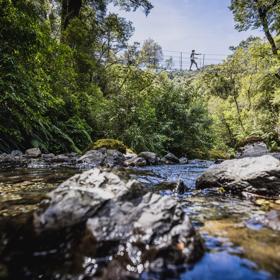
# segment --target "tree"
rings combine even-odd
[[[108,0],[110,1],[102,0],[61,0],[61,24],[62,30],[66,30],[66,29],[71,21],[72,20],[80,15],[82,7],[89,6],[98,12],[96,16],[104,16],[106,12],[107,6],[109,3],[113,3],[116,6],[118,6],[126,11],[136,10],[141,7],[143,8],[145,13],[148,14],[153,7],[149,0]]]
[[[148,39],[144,41],[143,46],[141,50],[140,57],[141,63],[145,65],[146,67],[150,67],[155,68],[159,67],[160,62],[162,61],[163,57],[162,47],[152,39]]]
[[[279,18],[280,0],[231,0],[230,8],[234,14],[234,18],[236,22],[236,28],[240,31],[244,31],[250,29],[250,28],[255,29],[262,27],[267,39],[270,43],[273,54],[277,56],[278,48],[272,34],[275,31],[279,31],[279,26],[280,16]]]

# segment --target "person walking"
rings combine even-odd
[[[192,50],[190,57],[191,62],[189,71],[192,71],[192,66],[195,65],[197,69],[198,70],[199,70],[196,60],[195,61],[196,57],[194,56],[198,55],[202,55],[198,53],[195,53],[195,50]]]

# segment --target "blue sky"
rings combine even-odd
[[[231,0],[151,0],[154,8],[147,18],[141,10],[133,13],[129,13],[121,12],[120,14],[133,22],[135,29],[135,33],[131,41],[137,41],[142,43],[146,38],[152,38],[160,44],[164,50],[166,55],[173,54],[165,51],[178,51],[189,52],[194,49],[201,53],[212,54],[217,54],[220,56],[207,55],[208,59],[217,60],[222,59],[225,55],[230,53],[229,46],[236,45],[242,40],[252,35],[264,36],[260,31],[237,32],[234,28],[234,22],[232,14],[228,7]]]

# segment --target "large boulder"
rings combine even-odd
[[[198,179],[196,183],[197,188],[206,188],[221,187],[228,191],[236,193],[248,192],[263,195],[280,195],[280,161],[270,155],[266,155],[261,157],[244,158],[240,159],[228,160],[218,165],[211,167],[200,177]]]
[[[90,252],[91,258],[103,257],[107,264],[102,268],[105,276],[112,263],[118,262],[121,267],[121,271],[132,271],[139,274],[144,270],[150,270],[155,266],[161,270],[170,265],[175,265],[193,262],[200,258],[203,253],[203,248],[201,240],[192,225],[184,210],[175,199],[148,192],[146,188],[136,180],[132,180],[129,176],[122,176],[120,171],[107,171],[96,168],[73,177],[69,179],[48,195],[48,200],[43,204],[42,209],[34,215],[34,225],[39,236],[45,233],[59,232],[66,228],[70,228],[83,223],[86,227],[86,235],[83,239],[83,246]]]
[[[260,141],[256,142],[247,144],[244,146],[239,148],[237,154],[237,158],[252,157],[256,157],[268,154],[269,152],[269,151],[266,144],[264,142]]]

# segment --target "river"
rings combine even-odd
[[[280,279],[280,243],[279,232],[262,227],[254,218],[266,212],[267,205],[257,205],[249,201],[226,195],[220,189],[220,193],[205,190],[199,191],[195,189],[195,181],[199,175],[213,163],[205,161],[193,161],[185,165],[175,165],[153,166],[138,169],[134,176],[148,187],[163,181],[172,181],[183,180],[189,188],[183,195],[179,195],[170,190],[161,191],[162,195],[175,197],[191,218],[194,225],[201,235],[204,241],[206,251],[201,260],[192,266],[183,266],[179,268],[167,270],[164,275],[150,274],[145,272],[141,274],[141,279],[149,280],[156,279],[204,280]],[[88,261],[83,271],[75,269],[75,264],[60,260],[56,255],[56,251],[38,255],[40,244],[34,244],[22,233],[29,221],[33,211],[38,207],[38,203],[44,198],[46,193],[55,188],[58,184],[81,170],[69,168],[51,169],[34,168],[28,169],[0,170],[0,238],[1,243],[0,250],[0,279],[13,279],[17,280],[30,279],[79,279],[88,280],[87,271],[92,264],[91,260],[83,256]],[[27,239],[25,246],[18,242],[19,239]],[[63,244],[62,248],[68,245]]]

